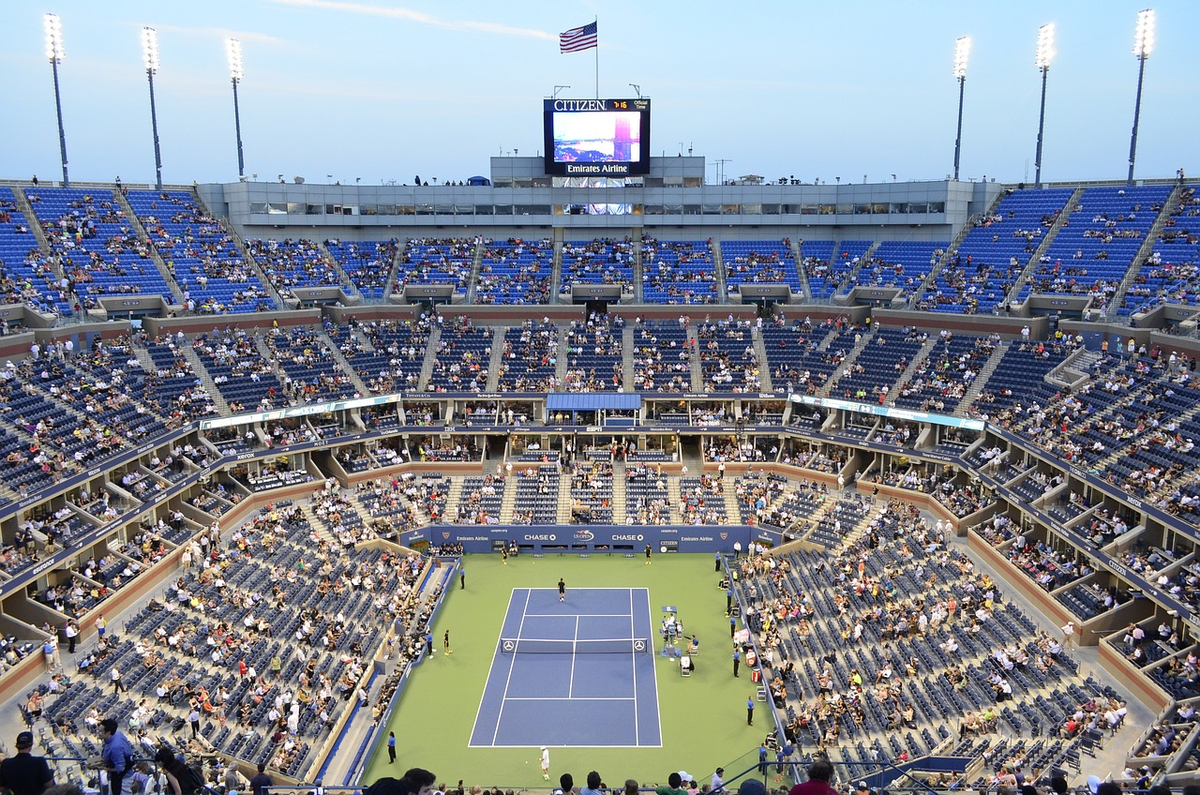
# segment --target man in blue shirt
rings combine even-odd
[[[110,790],[111,795],[120,795],[124,776],[132,763],[133,755],[133,749],[129,740],[118,728],[118,722],[112,718],[107,718],[100,722],[100,736],[103,742],[101,754],[104,765],[104,769],[108,771]]]

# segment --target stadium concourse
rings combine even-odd
[[[843,781],[921,780],[936,788],[1008,784],[1008,772],[1183,783],[1197,766],[1200,495],[1195,318],[1198,210],[1193,186],[1184,181],[1026,188],[941,185],[951,207],[867,201],[810,214],[779,211],[774,225],[655,225],[653,213],[519,228],[514,222],[456,220],[453,236],[402,210],[365,227],[333,221],[348,205],[286,200],[293,186],[240,185],[141,190],[126,186],[1,185],[0,425],[4,699],[37,734],[41,751],[64,760],[96,756],[95,721],[111,715],[141,744],[167,737],[252,772],[262,762],[280,783],[355,778],[384,739],[376,734],[433,645],[426,635],[462,561],[476,555],[704,554],[730,575],[729,614],[750,671],[763,680],[757,721],[798,758],[820,752],[843,765]],[[910,234],[913,216],[937,218],[928,237]],[[59,780],[79,777],[79,767],[60,761]]]

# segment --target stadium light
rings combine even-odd
[[[47,13],[44,17],[45,40],[47,57],[52,67],[55,100],[63,177],[63,187],[69,188],[68,162],[59,85],[58,66],[64,56],[64,51],[61,21],[57,15],[52,13]]]
[[[240,114],[238,96],[238,86],[244,75],[241,44],[239,40],[234,38],[226,38],[226,52],[229,66],[233,95],[235,118],[235,128],[238,163],[238,174],[240,180],[244,175],[244,160],[242,140],[240,129]]]
[[[1045,110],[1047,87],[1047,79],[1050,62],[1056,53],[1054,49],[1055,25],[1051,22],[1040,27],[1038,33],[1035,63],[1037,67],[1041,72],[1041,97],[1035,161],[1035,188],[1042,188],[1041,174]]]
[[[1134,179],[1134,169],[1145,64],[1153,48],[1154,40],[1154,32],[1155,14],[1153,9],[1144,9],[1138,13],[1135,31],[1135,39],[1132,51],[1139,62],[1139,69],[1128,168],[1127,184],[1132,186]]]
[[[967,64],[971,46],[971,39],[967,35],[956,39],[953,71],[953,75],[959,84],[959,94],[956,141],[955,141],[953,178],[956,182],[959,178],[960,156],[963,110]]]
[[[152,126],[156,172],[156,189],[161,192],[163,187],[162,178],[162,166],[156,112],[154,85],[153,77],[159,67],[159,54],[156,30],[147,26],[142,29],[141,35],[144,63],[148,79],[152,122]]]

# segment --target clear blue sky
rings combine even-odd
[[[591,97],[595,92],[595,52],[559,55],[556,34],[599,17],[599,94],[631,97],[631,82],[653,99],[652,153],[673,155],[691,147],[710,162],[726,158],[725,174],[844,181],[944,178],[952,167],[958,85],[951,73],[955,38],[969,34],[974,42],[967,75],[961,176],[1032,181],[1040,82],[1033,60],[1038,26],[1057,22],[1057,55],[1050,69],[1043,176],[1047,180],[1113,179],[1125,176],[1137,77],[1137,60],[1131,53],[1138,4],[1119,2],[707,2],[478,2],[290,0],[111,2],[64,0],[47,5],[10,0],[0,32],[6,122],[0,153],[0,178],[61,178],[50,66],[44,55],[42,13],[52,10],[62,18],[66,58],[59,69],[72,180],[153,181],[154,167],[146,78],[138,35],[144,24],[158,29],[162,65],[155,82],[165,182],[232,181],[237,177],[231,90],[222,40],[231,34],[242,40],[246,75],[240,89],[246,170],[272,180],[279,174],[373,184],[488,174],[488,157],[503,153],[535,154],[542,150],[541,101],[558,83],[571,85],[560,96]],[[1157,2],[1156,46],[1147,64],[1136,175],[1169,178],[1179,166],[1200,175],[1196,130],[1200,129],[1200,2]]]

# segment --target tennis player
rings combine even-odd
[[[561,577],[558,583],[559,602],[565,602],[565,597],[566,589],[565,582]]]
[[[544,780],[549,780],[550,759],[548,747],[542,745],[541,750],[540,764],[542,773]],[[561,580],[560,582],[560,587],[566,587],[561,585]]]

